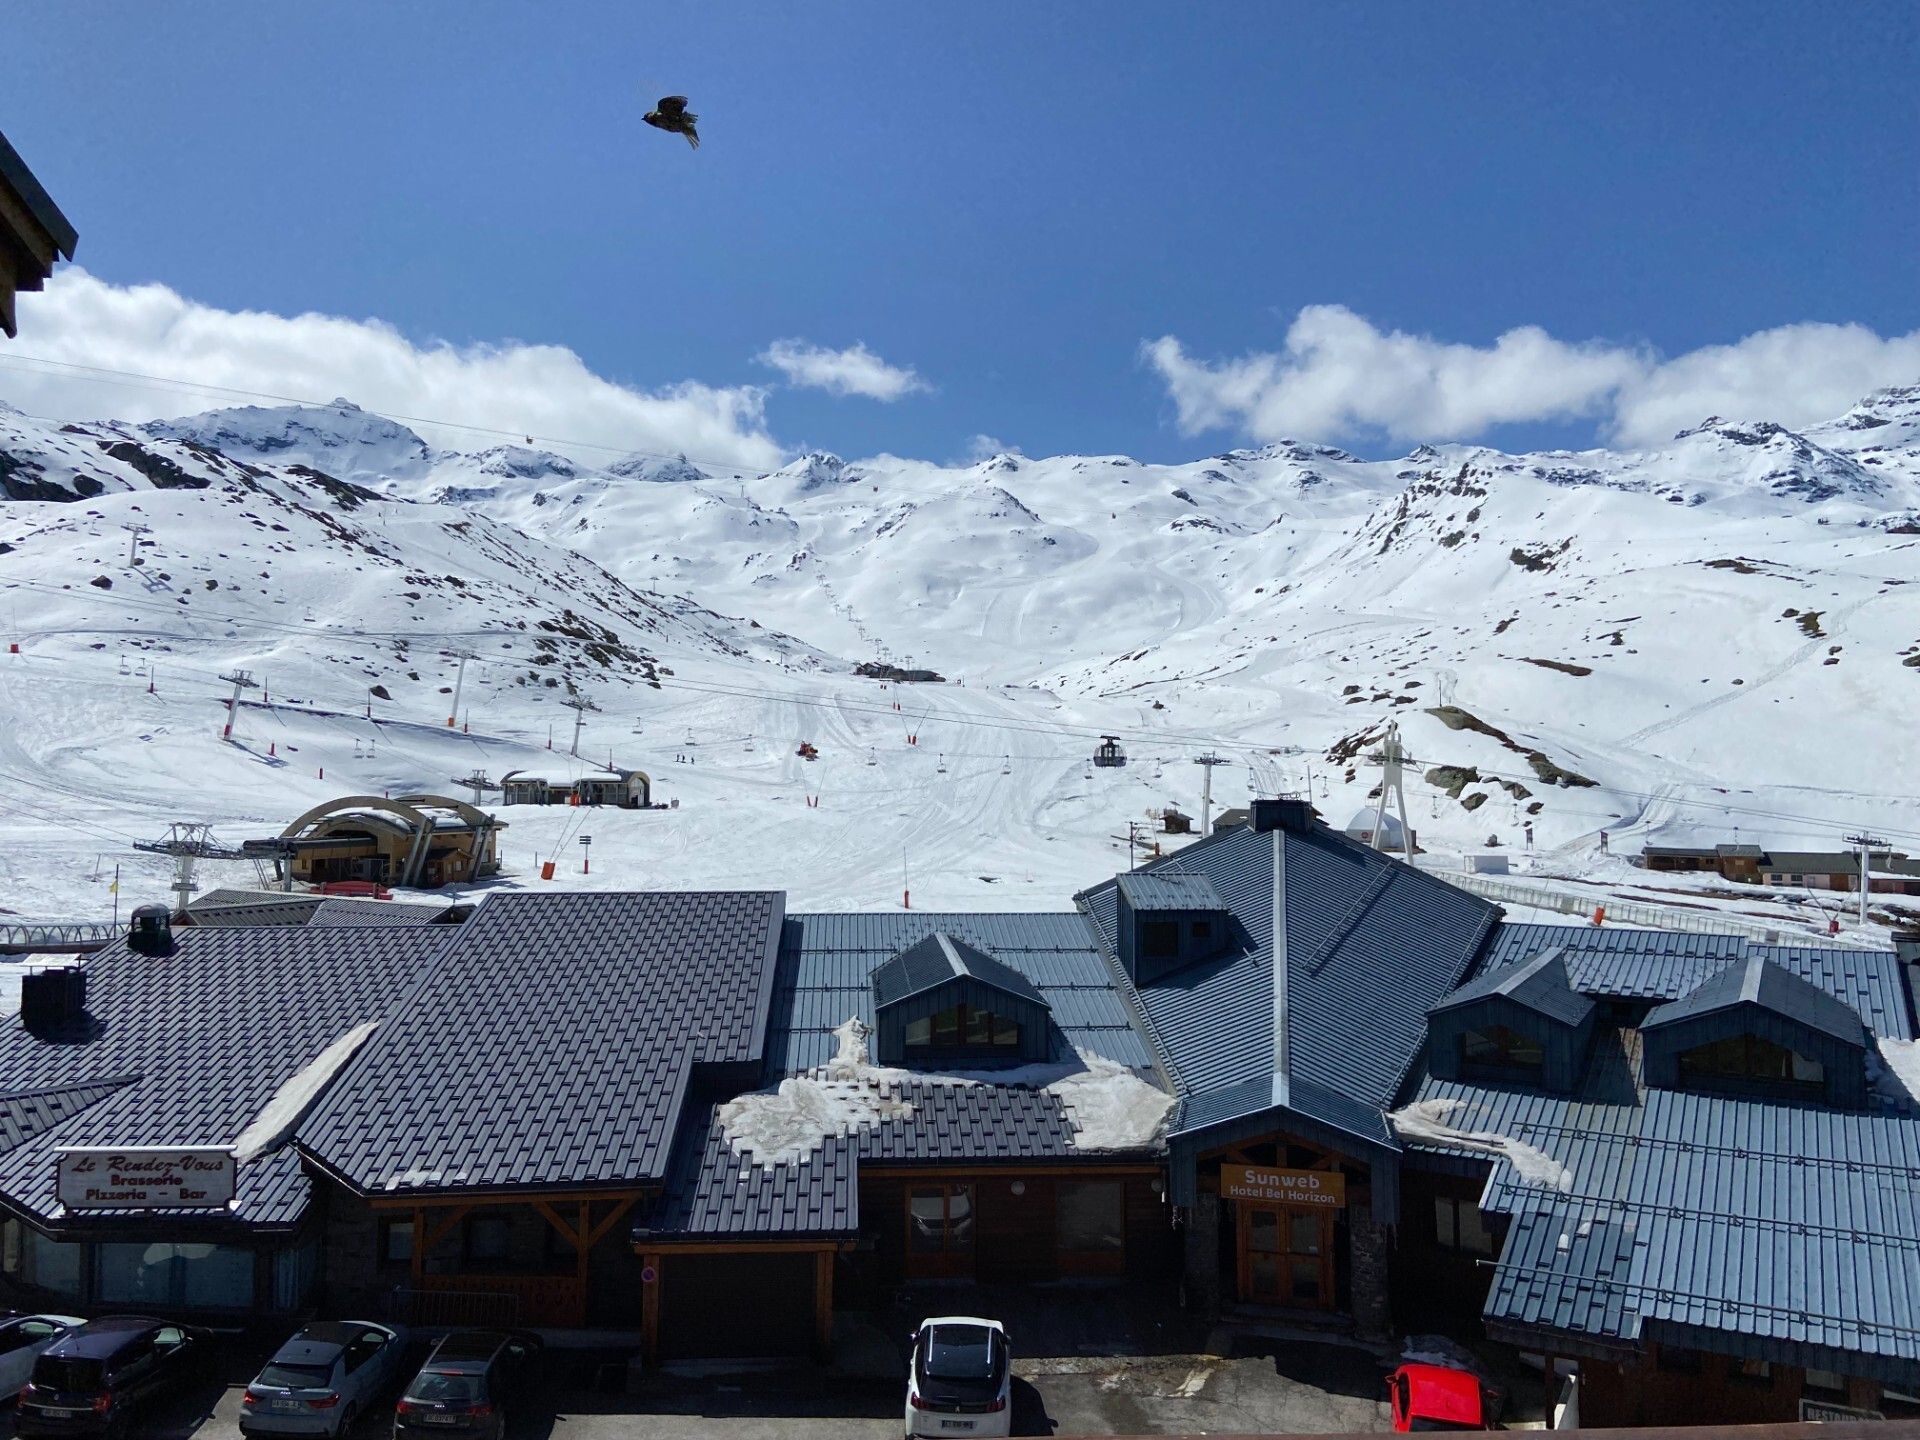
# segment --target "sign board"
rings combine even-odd
[[[1259,1166],[1223,1164],[1221,1168],[1221,1196],[1225,1199],[1256,1201],[1311,1208],[1345,1208],[1345,1176],[1337,1171],[1298,1171]]]
[[[237,1163],[233,1150],[223,1147],[70,1147],[56,1151],[58,1199],[68,1210],[133,1209],[216,1209],[228,1207],[235,1195]]]
[[[1876,1410],[1852,1407],[1832,1402],[1803,1398],[1800,1403],[1800,1419],[1804,1422],[1826,1422],[1872,1420],[1885,1420],[1885,1415]]]

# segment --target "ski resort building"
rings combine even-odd
[[[295,881],[315,885],[349,882],[428,888],[486,877],[498,872],[497,836],[506,824],[463,801],[440,795],[419,794],[394,797],[354,795],[323,803],[294,820],[270,846],[283,857],[275,862]]]
[[[1737,937],[1506,923],[1499,908],[1328,829],[1299,801],[1259,801],[1240,825],[1040,914],[790,914],[779,891],[492,894],[463,919],[387,905],[289,919],[244,896],[176,928],[146,912],[135,934],[26,992],[21,1021],[0,1030],[0,1297],[25,1309],[156,1308],[231,1321],[308,1311],[638,1333],[648,1359],[825,1354],[848,1312],[889,1317],[902,1286],[1015,1286],[1062,1281],[1133,1288],[1241,1324],[1381,1338],[1418,1329],[1493,1339],[1577,1365],[1584,1424],[1795,1419],[1804,1400],[1894,1415],[1920,1407],[1920,1124],[1912,978],[1893,953],[1754,943]],[[89,1157],[146,1150],[152,1165],[88,1190]],[[262,990],[278,995],[272,1047],[257,1044]]]
[[[502,779],[502,804],[507,805],[563,805],[616,806],[624,808],[647,808],[651,803],[651,779],[646,773],[638,770],[611,769],[572,775],[524,770],[509,771]]]
[[[16,337],[16,292],[41,290],[59,258],[73,259],[78,234],[4,135],[0,135],[0,329],[8,338]]]
[[[1646,846],[1637,863],[1651,871],[1715,874],[1730,881],[1796,888],[1858,892],[1861,887],[1861,864],[1859,851],[1805,852],[1767,849],[1756,845],[1723,844],[1710,847]],[[1876,850],[1869,853],[1868,876],[1871,890],[1891,894],[1920,894],[1920,862],[1893,850]]]

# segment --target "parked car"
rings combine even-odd
[[[502,1440],[507,1431],[507,1409],[518,1402],[531,1362],[541,1349],[540,1338],[526,1332],[469,1330],[452,1332],[439,1343],[407,1387],[396,1407],[394,1433],[395,1437],[474,1436]]]
[[[17,1395],[28,1382],[37,1357],[63,1334],[85,1322],[77,1317],[39,1314],[12,1314],[0,1319],[0,1401]]]
[[[1005,1437],[1011,1433],[1011,1380],[1009,1346],[1003,1326],[997,1320],[952,1316],[926,1319],[913,1337],[905,1412],[906,1437],[956,1436]]]
[[[155,1403],[201,1374],[209,1355],[209,1332],[145,1316],[117,1316],[92,1319],[64,1333],[36,1358],[29,1383],[21,1394],[15,1433],[24,1437],[86,1435],[129,1435],[136,1418]]]
[[[1387,1377],[1394,1433],[1442,1431],[1477,1431],[1491,1428],[1491,1407],[1479,1379],[1467,1371],[1439,1365],[1412,1363],[1400,1366]]]
[[[322,1435],[336,1437],[348,1434],[359,1415],[369,1410],[389,1386],[400,1380],[408,1341],[405,1330],[364,1321],[311,1323],[285,1342],[244,1392],[239,1427],[243,1435]]]

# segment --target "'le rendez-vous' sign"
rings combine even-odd
[[[224,1209],[234,1199],[237,1167],[233,1151],[223,1147],[136,1148],[132,1147],[70,1147],[57,1151],[57,1191],[60,1202],[70,1210],[129,1209]]]
[[[1342,1208],[1345,1204],[1345,1176],[1337,1171],[1296,1171],[1257,1166],[1222,1164],[1221,1169],[1221,1194],[1224,1199],[1255,1201],[1305,1207]]]

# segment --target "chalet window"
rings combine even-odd
[[[1436,1242],[1439,1248],[1464,1254],[1491,1256],[1496,1253],[1496,1239],[1484,1224],[1476,1201],[1438,1195],[1435,1199],[1435,1222]]]
[[[1191,937],[1197,941],[1211,940],[1213,929],[1213,923],[1209,920],[1196,920],[1191,923]]]
[[[1739,1358],[1732,1361],[1728,1369],[1729,1379],[1738,1383],[1759,1388],[1771,1388],[1773,1381],[1772,1365],[1767,1361],[1748,1358]]]
[[[909,1187],[906,1196],[907,1247],[907,1273],[917,1277],[950,1276],[972,1276],[975,1231],[974,1190],[968,1183]]]
[[[1056,1245],[1069,1265],[1082,1261],[1110,1260],[1116,1268],[1124,1254],[1124,1195],[1121,1181],[1063,1181],[1056,1188]]]
[[[502,1264],[508,1259],[510,1234],[508,1217],[499,1214],[470,1216],[466,1221],[463,1239],[463,1261],[468,1264]]]
[[[103,1242],[96,1247],[96,1288],[99,1301],[112,1305],[247,1309],[254,1300],[255,1257],[252,1248],[225,1244],[181,1243]]]
[[[384,1267],[404,1267],[411,1263],[413,1244],[413,1223],[410,1216],[391,1216],[380,1218],[378,1232],[378,1264]]]
[[[948,1051],[965,1050],[1008,1051],[1017,1050],[1020,1043],[1019,1026],[1011,1017],[968,1005],[963,1002],[933,1015],[907,1021],[903,1043],[908,1051]]]
[[[1142,921],[1139,926],[1138,943],[1140,957],[1154,960],[1177,959],[1179,954],[1179,927],[1176,921]]]
[[[1519,1034],[1504,1026],[1493,1026],[1483,1029],[1466,1031],[1460,1038],[1462,1068],[1522,1073],[1543,1071],[1545,1058],[1544,1049],[1540,1042]]]
[[[1781,1086],[1816,1091],[1824,1087],[1825,1077],[1823,1064],[1790,1049],[1748,1033],[1708,1043],[1680,1053],[1678,1060],[1681,1082],[1709,1085],[1719,1082]]]

